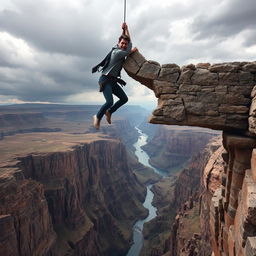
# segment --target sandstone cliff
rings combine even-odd
[[[45,143],[45,149],[37,153],[29,152],[29,147],[24,149],[24,155],[20,155],[17,151],[17,160],[10,159],[9,152],[14,148],[8,148],[2,156],[0,172],[0,190],[1,200],[0,213],[1,237],[0,250],[5,252],[5,255],[85,255],[89,256],[108,255],[123,255],[128,250],[131,240],[131,227],[136,218],[145,216],[146,212],[141,203],[145,195],[145,189],[136,178],[128,164],[125,148],[118,140],[103,139],[90,135],[72,135],[62,134],[54,135],[42,134],[28,134],[26,139],[23,135],[20,143],[18,136],[5,140],[15,140],[18,147],[24,145],[24,141],[32,139],[40,144]]]
[[[204,149],[193,156],[190,160],[186,168],[181,171],[177,178],[169,178],[159,182],[154,185],[153,188],[155,194],[154,203],[158,208],[158,216],[148,224],[146,224],[146,235],[149,241],[146,241],[147,248],[144,248],[143,255],[173,255],[195,255],[197,254],[189,254],[189,252],[201,252],[197,255],[208,255],[211,254],[211,250],[205,241],[209,241],[209,226],[205,227],[202,224],[200,228],[200,220],[199,211],[201,204],[200,196],[202,192],[200,184],[206,164],[211,156],[220,146],[221,142],[219,137],[214,137]],[[206,218],[204,215],[202,219]]]
[[[184,167],[186,163],[192,156],[198,152],[203,149],[210,139],[217,135],[219,133],[209,130],[201,129],[185,128],[165,126],[158,126],[158,127],[152,140],[149,141],[148,144],[143,147],[147,152],[150,156],[150,164],[156,167],[164,170],[170,173],[174,173],[178,171]]]

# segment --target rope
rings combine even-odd
[[[126,0],[124,0],[124,24],[126,21]]]

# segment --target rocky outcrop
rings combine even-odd
[[[161,66],[158,62],[147,61],[138,51],[127,58],[125,65],[125,69],[130,76],[154,91],[155,95],[158,99],[158,107],[153,113],[150,119],[150,123],[197,126],[222,130],[236,129],[237,130],[244,130],[248,129],[248,124],[249,110],[251,101],[250,97],[253,87],[256,83],[256,62],[238,62],[214,64],[202,63],[195,65],[191,64],[181,68],[175,64],[166,64]]]
[[[16,161],[3,161],[0,170],[0,218],[1,234],[0,249],[7,255],[84,255],[90,256],[107,255],[123,255],[129,248],[131,241],[131,228],[134,220],[147,214],[141,204],[145,195],[145,188],[139,183],[128,164],[125,148],[119,141],[107,139],[91,139],[84,143],[81,135],[78,143],[72,148],[73,143],[66,142],[66,149],[59,151],[57,140],[55,142],[55,150],[51,152],[33,153],[19,157]],[[61,134],[61,141],[65,141],[65,134]],[[77,138],[74,136],[73,141]]]
[[[211,247],[215,256],[232,255],[254,255],[256,250],[256,232],[254,191],[256,187],[254,151],[256,147],[256,141],[255,137],[256,131],[256,92],[256,62],[238,62],[214,64],[202,63],[195,65],[191,64],[181,68],[175,64],[161,65],[155,62],[146,60],[140,53],[136,52],[126,59],[125,68],[129,75],[154,91],[155,95],[158,99],[158,106],[150,119],[150,123],[197,126],[223,130],[223,144],[222,159],[217,158],[208,164],[204,174],[203,191],[201,203],[201,214],[203,221],[202,226],[209,231],[203,239],[211,241]],[[222,168],[212,167],[216,164]]]
[[[56,239],[56,235],[53,229],[51,218],[49,214],[47,201],[44,195],[43,185],[33,180],[25,179],[23,174],[19,169],[11,168],[0,168],[0,196],[1,200],[0,209],[0,235],[1,239],[0,244],[0,251],[6,255],[47,255],[50,249],[53,245]]]

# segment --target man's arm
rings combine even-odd
[[[122,26],[123,31],[123,35],[125,35],[129,37],[131,41],[130,33],[129,32],[128,25],[125,23],[123,23]],[[133,49],[132,47],[130,54],[131,54],[137,51],[138,50],[135,46]]]
[[[123,23],[122,26],[123,31],[123,35],[125,35],[129,37],[131,41],[131,39],[130,34],[128,29],[128,25],[125,23]]]

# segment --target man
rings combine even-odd
[[[119,39],[118,43],[112,50],[109,54],[100,64],[93,68],[94,72],[99,66],[103,66],[102,70],[102,74],[99,80],[100,91],[102,91],[106,101],[102,106],[96,115],[93,116],[93,124],[96,129],[99,130],[101,120],[105,113],[107,122],[111,125],[111,117],[112,113],[116,111],[120,107],[128,101],[128,97],[123,90],[117,83],[126,84],[123,80],[119,78],[125,58],[130,54],[138,50],[136,47],[132,48],[131,40],[127,24],[123,22],[122,26],[123,32]],[[114,104],[113,98],[113,94],[120,99]]]

